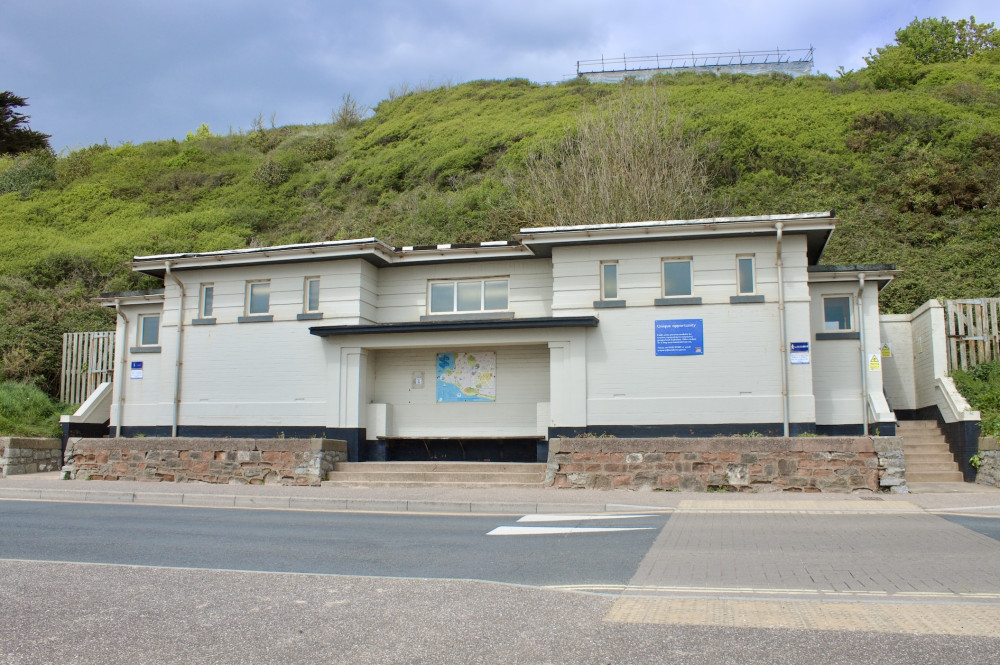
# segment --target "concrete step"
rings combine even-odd
[[[905,451],[905,460],[908,468],[915,465],[932,464],[948,464],[957,466],[953,456],[950,452],[944,451],[925,452],[917,451],[911,452]]]
[[[939,430],[939,426],[936,420],[919,420],[915,421],[897,421],[897,431],[910,432],[916,432],[922,430]]]
[[[903,443],[904,447],[918,445],[927,445],[931,444],[936,445],[942,445],[947,446],[946,440],[944,439],[943,435],[940,434],[936,435],[903,435]]]
[[[336,463],[333,471],[329,473],[327,483],[337,485],[380,487],[508,487],[512,486],[527,487],[540,487],[544,482],[546,467],[545,463],[440,462],[364,462],[360,463]]]
[[[906,475],[906,479],[908,483],[927,482],[964,482],[964,478],[961,472],[957,471],[947,472],[912,472],[907,468]]]

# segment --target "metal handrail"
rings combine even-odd
[[[765,51],[739,51],[734,52],[675,54],[627,57],[624,53],[621,58],[605,58],[577,61],[577,74],[616,71],[630,71],[656,69],[673,69],[703,67],[787,63],[792,62],[813,62],[814,47],[806,49],[777,49]]]

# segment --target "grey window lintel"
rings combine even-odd
[[[702,297],[686,296],[676,296],[674,297],[669,297],[657,298],[653,301],[655,306],[670,306],[693,305],[702,305]]]
[[[763,295],[739,295],[735,296],[730,296],[730,304],[738,304],[761,303],[765,302],[765,299]]]
[[[273,321],[273,314],[264,314],[262,315],[256,315],[242,316],[238,317],[238,323],[244,323],[267,322]]]
[[[816,341],[831,340],[860,340],[860,332],[850,332],[846,331],[844,332],[820,332],[816,333]]]
[[[601,300],[593,302],[593,307],[598,309],[605,308],[626,308],[626,300],[619,300]]]
[[[161,346],[139,346],[137,347],[130,347],[129,352],[134,354],[149,353],[161,353]]]

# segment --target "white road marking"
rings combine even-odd
[[[500,535],[504,536],[519,535],[546,535],[580,533],[595,533],[629,531],[646,530],[651,530],[655,527],[571,527],[537,526],[501,526],[487,533],[487,535]]]
[[[552,522],[575,521],[601,520],[629,519],[654,517],[654,515],[631,514],[623,515],[618,514],[610,515],[606,514],[600,515],[548,514],[530,514],[524,516],[517,520],[519,522]]]

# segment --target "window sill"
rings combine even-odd
[[[820,332],[816,333],[816,341],[833,340],[860,340],[860,332],[851,332],[845,331],[843,332]]]
[[[216,318],[212,318],[196,318],[191,321],[191,325],[216,325]]]
[[[296,315],[296,320],[321,320],[324,316],[322,312],[307,312],[305,313],[300,313]]]
[[[608,308],[626,308],[626,300],[600,300],[593,302],[593,307],[597,309]]]
[[[514,313],[509,311],[502,312],[475,312],[453,313],[444,313],[424,315],[420,316],[420,321],[475,320],[487,320],[510,319],[514,319]]]
[[[241,316],[237,318],[238,323],[246,323],[269,322],[273,321],[273,315],[269,314],[265,314],[261,315],[255,315]]]
[[[730,304],[741,304],[760,303],[764,303],[765,299],[763,295],[740,295],[736,296],[730,296]]]
[[[161,353],[161,346],[139,346],[137,347],[130,347],[129,352],[133,354],[152,353]]]
[[[674,296],[668,297],[658,298],[654,300],[654,305],[658,307],[667,306],[698,305],[702,304],[702,297],[684,296]]]

